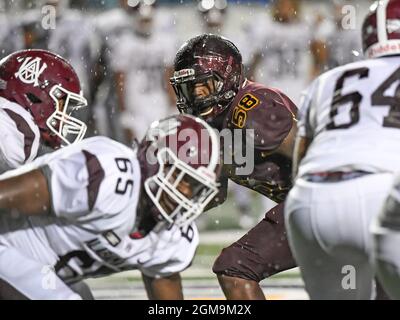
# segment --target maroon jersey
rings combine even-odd
[[[254,129],[254,138],[250,137],[254,143],[254,169],[249,175],[236,175],[238,165],[235,164],[231,165],[224,164],[225,179],[221,181],[223,188],[226,188],[227,183],[227,178],[241,185],[254,190],[279,203],[284,200],[291,186],[291,159],[277,153],[274,153],[288,135],[294,123],[297,109],[293,102],[284,94],[277,89],[273,89],[257,83],[246,81],[238,93],[224,116],[221,129],[229,128],[243,130],[243,136],[247,135],[245,129]],[[222,189],[222,194],[226,194],[226,190]],[[245,149],[242,150],[242,155],[245,155]],[[237,148],[232,149],[237,153]],[[242,144],[242,148],[246,145]]]

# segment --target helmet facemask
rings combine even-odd
[[[173,77],[169,80],[174,89],[177,99],[177,107],[180,112],[185,114],[189,114],[197,116],[201,116],[213,107],[217,107],[226,94],[222,93],[223,85],[223,79],[219,74],[213,71],[209,71],[197,76],[194,69],[184,69],[175,72]],[[203,90],[203,94],[201,89],[201,87]]]
[[[144,184],[146,192],[160,213],[160,220],[171,225],[173,224],[179,227],[188,224],[194,220],[202,213],[209,202],[215,197],[218,192],[218,187],[215,181],[215,173],[202,166],[197,169],[195,169],[179,159],[170,148],[163,148],[158,151],[157,158],[159,165],[159,169],[157,174],[147,179]],[[190,193],[183,191],[182,185],[190,186]],[[165,204],[165,201],[169,202],[169,210]]]
[[[75,116],[74,115],[78,114],[79,110],[87,105],[87,100],[81,95],[67,90],[59,85],[56,85],[51,88],[49,94],[56,106],[54,113],[47,119],[46,124],[53,134],[57,136],[67,145],[81,141],[85,135],[87,128],[86,124]]]

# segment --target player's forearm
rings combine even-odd
[[[183,300],[183,294],[180,273],[176,273],[168,277],[159,278],[155,278],[149,277],[143,274],[142,275],[143,280],[145,285],[148,297],[151,300]]]
[[[328,59],[328,50],[325,42],[321,41],[313,41],[310,46],[311,51],[313,56],[313,65],[311,77],[313,79],[315,78],[324,71],[324,67],[327,65]]]
[[[0,213],[16,211],[25,215],[35,215],[48,214],[50,207],[50,197],[46,179],[43,173],[39,170],[34,170],[27,173],[4,180],[0,181]]]
[[[116,88],[116,89],[118,108],[120,112],[124,112],[126,110],[124,101],[125,99],[125,76],[122,72],[118,72],[115,74]]]
[[[295,121],[293,121],[293,123],[292,127],[290,131],[284,140],[279,147],[274,153],[282,154],[283,155],[289,158],[293,157],[295,141],[296,139],[297,129],[297,125]]]
[[[303,137],[299,137],[299,135],[296,139],[294,149],[293,156],[292,171],[292,175],[293,181],[297,175],[298,171],[298,168],[301,161],[304,157],[307,151],[309,146],[311,143],[311,139],[310,139]]]

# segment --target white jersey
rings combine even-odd
[[[254,32],[254,37],[249,37],[250,42],[249,46],[255,49],[254,51],[261,55],[261,61],[255,71],[255,81],[267,86],[277,88],[284,92],[297,106],[299,102],[302,90],[307,87],[311,79],[312,63],[312,56],[310,52],[310,45],[313,38],[312,28],[306,23],[301,21],[289,24],[269,21],[262,28],[256,23],[257,28]]]
[[[53,267],[61,283],[72,283],[88,277],[97,277],[126,270],[137,269],[151,277],[165,276],[181,271],[190,265],[198,243],[198,233],[194,224],[181,228],[174,227],[157,232],[152,232],[140,239],[135,239],[132,235],[137,217],[137,209],[141,188],[141,173],[135,151],[105,137],[93,137],[39,158],[26,168],[21,168],[5,175],[8,176],[41,166],[47,177],[52,199],[52,216],[45,216],[15,219],[2,215],[0,225],[0,255],[9,253],[8,261],[21,254],[28,259],[13,272],[0,262],[0,276],[30,298],[68,298],[74,295],[62,284],[59,291],[46,293],[39,285],[43,276],[40,272],[44,265]],[[33,285],[22,283],[27,280],[18,278],[28,267],[37,270],[37,274],[31,272],[30,277],[39,277]]]
[[[172,109],[167,94],[166,72],[168,67],[172,67],[176,49],[176,43],[172,40],[170,35],[167,36],[160,32],[156,32],[147,38],[139,36],[131,32],[126,32],[120,39],[119,44],[115,50],[112,67],[114,71],[123,73],[125,76],[125,106],[130,117],[123,122],[123,125],[130,128],[135,134],[137,138],[141,139],[145,134],[149,125],[154,121],[167,116],[171,113]]]
[[[352,63],[332,70],[322,75],[313,82],[304,97],[298,116],[299,135],[313,140],[299,167],[299,177],[311,173],[329,171],[344,171],[363,170],[371,172],[396,172],[400,167],[400,122],[398,97],[399,93],[400,69],[400,57],[388,57]]]
[[[19,105],[4,98],[0,97],[0,174],[7,170],[16,168],[35,159],[37,157],[40,143],[40,134],[38,126],[35,123],[30,113]]]

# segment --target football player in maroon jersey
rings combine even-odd
[[[243,74],[242,58],[238,49],[231,41],[216,35],[204,34],[188,40],[179,50],[175,59],[175,73],[171,80],[177,96],[177,107],[180,112],[195,115],[202,118],[219,131],[226,130],[239,131],[254,148],[254,170],[250,173],[238,174],[244,166],[235,161],[235,155],[242,152],[243,145],[236,151],[237,143],[232,143],[233,161],[229,164],[224,160],[221,194],[218,198],[221,203],[226,197],[228,179],[254,190],[262,194],[277,203],[253,229],[240,239],[222,251],[213,266],[213,270],[217,275],[221,286],[228,299],[266,299],[258,283],[269,276],[296,266],[287,241],[283,217],[283,202],[291,185],[291,158],[296,127],[295,122],[297,107],[283,92],[247,80]]]

